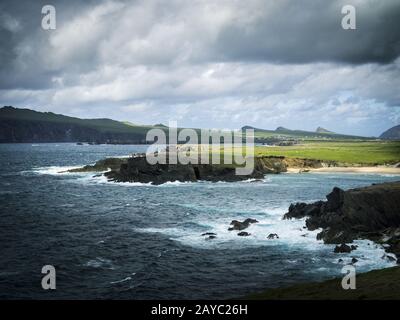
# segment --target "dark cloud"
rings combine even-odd
[[[170,119],[180,120],[186,126],[239,127],[244,124],[273,128],[281,125],[294,128],[301,122],[303,129],[314,129],[320,125],[336,131],[371,135],[399,122],[400,116],[400,2],[396,0],[322,0],[288,1],[241,0],[223,1],[144,0],[140,1],[117,0],[89,1],[68,0],[37,1],[23,0],[19,1],[3,0],[0,4],[0,104],[54,111],[81,117],[108,117],[142,123],[166,122]],[[50,3],[57,9],[57,29],[52,31],[41,30],[41,7]],[[357,30],[343,30],[341,26],[341,7],[353,3],[357,13]]]
[[[400,2],[396,0],[380,1],[335,1],[313,0],[311,1],[279,1],[277,5],[265,5],[260,7],[260,13],[255,20],[241,22],[234,21],[224,26],[220,32],[216,42],[216,53],[225,58],[240,61],[270,61],[282,63],[307,63],[319,61],[340,62],[355,64],[360,64],[373,62],[380,63],[388,63],[393,61],[400,55]],[[341,7],[346,4],[353,4],[356,10],[357,30],[344,30],[341,26]]]

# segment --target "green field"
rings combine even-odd
[[[348,142],[344,141],[338,142],[327,142],[308,142],[292,146],[257,146],[255,149],[255,156],[284,156],[290,158],[302,158],[323,160],[327,161],[329,160],[352,164],[362,164],[375,165],[392,164],[400,162],[400,141],[389,142],[379,141],[366,141]]]

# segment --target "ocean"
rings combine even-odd
[[[382,259],[384,248],[365,240],[355,241],[359,248],[348,254],[333,254],[333,246],[316,240],[317,231],[311,232],[303,228],[304,220],[281,220],[291,203],[320,201],[336,186],[345,189],[382,182],[399,180],[400,176],[371,174],[338,174],[316,173],[266,175],[263,181],[182,183],[172,182],[158,186],[136,183],[114,183],[92,173],[73,174],[62,172],[69,168],[89,164],[106,157],[125,156],[137,152],[144,152],[148,146],[132,145],[79,145],[68,143],[48,144],[0,144],[0,299],[225,299],[241,297],[268,288],[287,286],[296,283],[322,280],[340,276],[342,267],[354,257],[359,261],[355,264],[357,272],[393,266],[393,262]],[[41,270],[44,265],[53,265],[56,270],[56,290],[43,290],[41,286]],[[251,217],[260,221],[245,230],[252,235],[240,238],[235,231],[227,231],[231,220],[242,220]],[[217,234],[216,239],[208,239],[200,234],[210,231]],[[267,240],[269,233],[278,233],[279,239]]]

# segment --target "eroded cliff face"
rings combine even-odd
[[[175,181],[186,182],[193,182],[201,180],[214,182],[221,181],[231,182],[252,179],[262,179],[265,174],[287,172],[287,166],[283,157],[258,157],[254,159],[254,171],[249,175],[236,175],[235,165],[213,164],[149,164],[144,154],[140,154],[133,157],[120,159],[118,158],[110,158],[101,160],[93,165],[88,165],[81,168],[69,170],[72,172],[104,172],[104,174],[109,180],[119,182],[135,182],[159,184]]]
[[[307,217],[306,221],[306,225],[309,230],[314,230],[320,228],[324,229],[318,234],[317,238],[322,240],[326,243],[334,243],[338,244],[342,243],[351,242],[356,239],[369,239],[379,243],[386,244],[387,250],[395,254],[400,259],[400,182],[377,184],[362,188],[352,189],[345,191],[335,187],[331,193],[327,195],[327,201],[319,201],[311,204],[301,203],[292,204],[289,209],[289,212],[284,215],[284,219],[299,218]]]
[[[288,169],[281,158],[274,157],[272,158],[255,158],[254,169],[250,175],[236,175],[235,165],[213,164],[156,164],[152,165],[148,163],[145,157],[135,157],[130,159],[120,165],[119,169],[109,171],[105,173],[106,177],[112,181],[125,182],[137,182],[159,184],[172,181],[188,182],[193,182],[201,180],[214,182],[221,181],[231,182],[252,179],[262,179],[265,173],[277,173],[284,172]]]
[[[200,180],[211,181],[225,181],[230,182],[251,179],[262,179],[265,174],[274,174],[286,172],[289,167],[302,169],[313,168],[320,168],[324,166],[334,166],[335,162],[329,163],[323,162],[319,160],[307,159],[297,159],[273,156],[254,157],[254,169],[252,173],[248,175],[236,175],[235,165],[215,164],[156,164],[152,165],[148,163],[144,154],[138,154],[133,157],[120,159],[116,158],[111,158],[100,160],[94,165],[88,165],[82,168],[70,170],[73,172],[95,172],[106,171],[105,176],[110,180],[120,182],[137,182],[159,184],[172,181],[177,181],[184,182],[188,181],[193,182]]]

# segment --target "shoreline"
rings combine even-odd
[[[375,166],[364,166],[362,167],[333,167],[311,168],[287,168],[287,173],[297,173],[295,174],[302,173],[350,173],[373,174],[393,174],[400,175],[400,168],[393,167]]]

